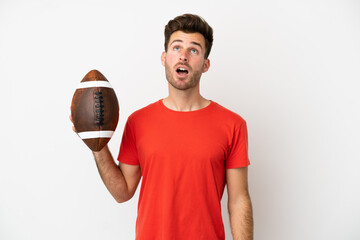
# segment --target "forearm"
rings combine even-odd
[[[253,240],[253,219],[252,206],[251,201],[249,195],[240,199],[236,202],[232,203],[229,203],[228,208],[229,208],[230,220],[231,229],[233,237],[234,240]]]
[[[97,152],[93,152],[96,163],[100,176],[108,190],[117,202],[121,203],[126,201],[130,199],[127,183],[121,170],[115,163],[113,158],[109,150],[107,144],[101,151]]]

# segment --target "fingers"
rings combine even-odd
[[[79,136],[77,137],[80,137],[75,128],[73,124],[72,126],[72,130]],[[69,116],[70,121],[73,123],[73,120],[71,114]],[[71,111],[71,106],[70,109]]]
[[[76,134],[77,132],[75,128],[73,124],[72,129]],[[73,123],[72,117],[70,113],[69,118],[72,123]]]

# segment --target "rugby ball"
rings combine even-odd
[[[96,70],[92,70],[88,73],[87,73],[78,86],[72,98],[71,111],[72,120],[75,128],[79,136],[90,149],[96,152],[101,150],[110,140],[116,128],[119,117],[119,104],[115,93],[109,82],[102,73]]]

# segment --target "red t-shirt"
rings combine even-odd
[[[237,114],[212,101],[208,106],[199,110],[184,112],[175,111],[168,108],[160,100],[135,112],[129,116],[125,127],[118,157],[119,162],[134,165],[140,165],[142,176],[142,181],[138,205],[138,214],[136,224],[136,240],[143,240],[202,240],[214,240],[225,239],[224,229],[221,212],[221,200],[226,182],[225,169],[249,166],[246,122]]]

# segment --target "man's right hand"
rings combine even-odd
[[[75,125],[72,125],[72,130],[78,135],[79,139],[80,137],[77,132],[74,126]],[[71,115],[70,113],[69,118],[72,123],[73,124],[73,120]]]
[[[73,123],[72,117],[70,113],[69,118],[72,123]],[[75,128],[73,124],[72,127],[72,128],[75,133],[77,133]]]

